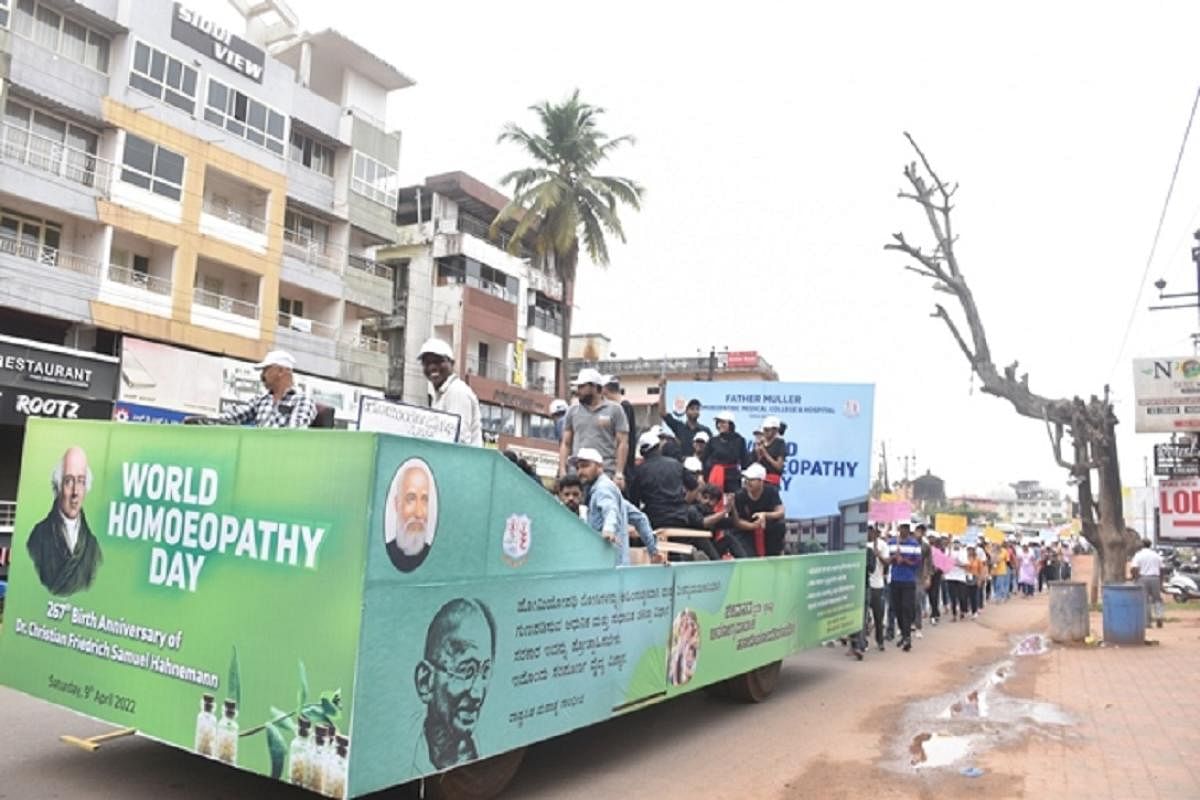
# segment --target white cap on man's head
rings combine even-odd
[[[761,428],[764,430],[771,428],[778,430],[780,427],[780,421],[778,417],[774,416],[768,416],[762,421]]]
[[[693,436],[693,442],[698,441],[704,442],[708,442],[710,438],[709,434],[705,431],[701,430],[696,432]]]
[[[676,437],[672,428],[667,425],[662,425],[660,426],[655,426],[657,429],[656,433],[660,438],[675,439]]]
[[[729,410],[721,410],[715,416],[716,421],[726,421],[732,423],[736,423],[736,418],[733,412]]]
[[[601,464],[605,463],[603,457],[597,449],[588,447],[584,447],[579,450],[575,457],[577,463],[586,461]]]
[[[555,399],[550,403],[549,410],[552,415],[560,413],[565,413],[569,408],[567,403],[560,398],[559,399]]]
[[[593,368],[582,368],[572,384],[576,386],[587,384],[594,384],[600,386],[604,386],[604,378],[599,371]]]
[[[279,366],[291,370],[295,368],[295,358],[289,353],[282,350],[271,350],[262,361],[255,365],[255,369],[260,370],[270,366]]]
[[[694,456],[689,456],[682,462],[685,470],[698,473],[703,471],[703,467],[699,459]]]
[[[651,430],[641,434],[638,440],[638,452],[640,453],[659,445],[659,437],[657,432]]]
[[[437,338],[430,338],[422,345],[417,358],[427,355],[437,356],[454,361],[454,356],[453,351],[449,344],[442,340]]]
[[[761,463],[755,463],[746,468],[742,473],[743,478],[747,480],[761,480],[765,479],[767,472]]]
[[[614,375],[604,375],[603,378],[603,383],[605,387],[613,386],[620,387],[620,380],[618,376]]]

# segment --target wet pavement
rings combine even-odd
[[[1071,728],[1074,722],[1070,715],[1053,704],[1013,697],[1001,688],[1023,668],[1032,670],[1033,664],[1022,662],[1049,653],[1050,643],[1043,634],[1031,633],[1016,636],[1009,657],[984,667],[977,678],[959,689],[912,703],[905,711],[902,727],[905,733],[901,740],[903,748],[887,758],[885,766],[894,770],[924,770],[967,766],[988,750],[1031,737],[1062,741],[1075,735]]]

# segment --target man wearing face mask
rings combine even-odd
[[[479,402],[475,393],[454,371],[454,356],[450,344],[434,337],[423,344],[419,354],[419,359],[429,384],[430,408],[459,415],[460,421],[459,443],[482,448],[483,442]]]

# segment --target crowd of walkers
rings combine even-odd
[[[934,627],[947,617],[952,622],[977,618],[990,603],[1004,603],[1015,597],[1028,598],[1044,590],[1050,581],[1070,579],[1072,551],[1066,544],[1019,540],[1011,536],[1002,541],[981,541],[971,544],[920,525],[902,523],[893,530],[873,525],[869,530],[867,546],[867,599],[863,630],[849,642],[851,654],[861,659],[873,638],[878,651],[885,651],[885,641],[894,641],[902,650],[910,652],[914,638],[921,639],[925,620]]]

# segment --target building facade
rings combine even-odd
[[[300,372],[353,387],[384,389],[390,364],[381,324],[404,313],[403,275],[375,258],[376,249],[395,240],[400,135],[383,123],[390,93],[413,84],[403,73],[334,30],[305,34],[281,0],[242,4],[247,32],[241,36],[179,3],[150,0],[0,0],[0,334],[86,357],[97,353],[122,358],[125,337],[253,363],[274,347],[293,352]],[[0,428],[0,453],[20,453],[20,436]],[[133,368],[123,371],[110,405],[131,387]],[[0,480],[0,500],[11,500],[16,484]]]
[[[610,353],[610,341],[604,334],[583,333],[571,336],[571,360],[568,366],[568,375],[576,375],[582,367],[596,367],[602,374],[618,376],[625,397],[635,407],[639,428],[658,422],[655,416],[663,381],[779,381],[778,372],[758,351],[714,351],[707,355],[653,358],[615,358]]]
[[[427,403],[427,386],[417,357],[423,340],[436,335],[455,350],[458,371],[480,398],[485,440],[498,446],[511,448],[536,461],[543,474],[552,469],[544,454],[557,451],[548,407],[556,393],[555,376],[562,345],[562,284],[553,273],[552,261],[535,256],[527,242],[510,248],[514,223],[508,222],[493,237],[488,229],[510,198],[462,171],[427,177],[422,184],[401,188],[397,219],[400,229],[396,246],[382,249],[378,255],[406,276],[407,317],[383,330],[395,355],[389,392],[417,405]]]

